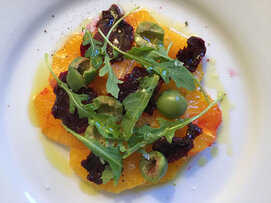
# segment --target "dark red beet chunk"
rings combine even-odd
[[[162,78],[160,78],[158,83],[153,93],[152,97],[151,97],[149,102],[144,112],[149,113],[147,114],[152,115],[156,107],[156,97],[161,87],[161,86],[163,83],[164,82]]]
[[[134,41],[134,31],[132,26],[123,20],[122,20],[112,32],[109,39],[113,44],[123,51],[127,51],[131,49],[133,41]],[[117,20],[123,16],[119,8],[116,4],[114,4],[107,10],[102,12],[101,19],[97,22],[96,27],[101,29],[101,30],[106,36],[112,26]],[[121,61],[123,59],[123,55],[119,54],[116,58],[114,58],[112,46],[108,45],[107,48],[107,52],[110,57],[114,59],[111,62]],[[81,56],[85,56],[85,53],[89,46],[90,45],[84,46],[81,45],[80,50],[81,48]],[[99,32],[97,32],[94,37],[97,41],[103,42],[104,41],[102,36],[101,36]]]
[[[154,151],[158,151],[164,154],[168,161],[168,163],[172,163],[180,159],[185,156],[187,156],[188,152],[194,147],[193,140],[202,133],[202,129],[197,126],[196,124],[191,123],[188,125],[188,129],[186,133],[186,136],[182,138],[174,136],[171,143],[168,143],[165,137],[160,138],[160,139],[153,144],[152,148]]]
[[[89,44],[84,46],[84,45],[81,44],[80,47],[80,53],[82,57],[85,57],[85,54],[88,49],[90,46]]]
[[[176,56],[178,60],[179,60],[184,63],[184,66],[191,72],[195,72],[202,59],[205,55],[206,51],[205,41],[203,39],[196,37],[192,36],[187,40],[187,44],[188,46],[184,48],[179,50]]]
[[[85,131],[88,126],[88,119],[86,118],[79,118],[79,116],[77,110],[72,114],[70,113],[69,108],[69,97],[65,90],[63,89],[57,84],[54,88],[54,92],[56,96],[56,99],[53,107],[52,108],[52,115],[57,119],[61,119],[64,125],[65,125],[72,130],[78,133],[81,133],[86,132]],[[89,97],[87,101],[83,101],[86,103],[90,103],[97,95],[92,88],[84,87],[80,89],[79,88],[78,94],[87,94]],[[67,70],[66,72],[62,72],[59,76],[59,77],[61,81],[66,82]]]
[[[119,95],[118,98],[121,102],[130,94],[133,93],[139,89],[139,79],[149,75],[149,74],[146,70],[146,69],[141,67],[135,66],[132,71],[131,73],[125,75],[123,79],[119,79],[125,82],[122,82],[124,83],[118,85],[120,89]],[[164,80],[160,79],[158,84],[155,89],[151,98],[144,112],[149,113],[147,114],[152,115],[155,109],[156,105],[155,98],[159,91]]]
[[[106,162],[103,164],[101,163],[100,158],[95,155],[91,152],[86,159],[81,162],[81,166],[85,168],[89,173],[87,177],[88,180],[97,184],[98,185],[102,184],[103,182],[101,178],[102,176],[103,171],[105,170],[105,166],[109,164]]]
[[[138,90],[139,86],[139,79],[148,75],[149,74],[146,70],[146,69],[141,67],[135,66],[132,71],[131,73],[125,75],[123,79],[119,79],[125,82],[121,83],[123,84],[118,84],[120,91],[118,96],[118,100],[122,101],[121,102],[130,94]]]

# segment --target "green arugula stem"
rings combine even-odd
[[[210,102],[206,92],[202,86],[201,85],[197,78],[191,73],[191,75],[198,86],[203,94],[205,99],[207,102],[207,104],[210,104]]]
[[[83,28],[83,32],[84,30],[87,35],[90,41],[91,45],[91,47],[95,47],[94,43],[93,38],[90,33],[86,28]]]
[[[46,52],[45,57],[45,59],[47,67],[48,68],[50,72],[59,84],[60,83],[61,83],[60,79],[56,76],[54,72],[53,72],[49,63],[48,55]]]
[[[154,52],[154,54],[161,57],[162,58],[169,60],[175,60],[171,58],[167,55],[164,55],[158,52]]]
[[[203,115],[209,110],[216,104],[220,101],[222,100],[225,95],[223,94],[224,95],[219,95],[211,104],[200,113],[193,117],[192,118],[184,119],[183,122],[171,128],[168,128],[169,131],[174,130],[176,130],[184,127],[190,123],[201,117]]]
[[[171,42],[168,47],[166,51],[166,54],[168,54],[173,44],[173,42]]]

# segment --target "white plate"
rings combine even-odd
[[[269,188],[271,163],[269,156],[271,152],[269,145],[271,141],[270,134],[271,130],[268,116],[271,112],[269,101],[271,100],[270,85],[271,67],[267,60],[270,55],[271,17],[270,13],[271,4],[269,0],[256,1],[232,0],[208,0],[204,1],[198,0],[183,1],[173,0],[155,0],[117,1],[125,8],[137,5],[149,8],[162,14],[177,22],[189,21],[189,28],[211,44],[208,48],[207,57],[216,58],[216,67],[229,98],[234,107],[230,116],[230,124],[227,134],[223,134],[221,139],[229,139],[226,144],[219,142],[216,146],[219,152],[217,156],[212,157],[210,149],[195,156],[189,164],[192,168],[181,173],[176,180],[158,187],[138,191],[134,190],[117,195],[102,193],[94,195],[87,195],[79,189],[77,177],[67,177],[51,166],[46,157],[38,135],[40,130],[31,125],[28,118],[28,104],[32,86],[32,82],[36,68],[45,53],[51,53],[60,39],[67,35],[85,19],[110,6],[114,1],[100,1],[96,0],[82,1],[67,1],[59,0],[39,1],[31,0],[27,1],[12,0],[1,2],[0,12],[1,38],[0,57],[0,105],[1,109],[0,128],[1,135],[0,150],[0,190],[2,202],[89,202],[93,201],[114,202],[225,202],[271,202]],[[208,161],[204,167],[199,167],[198,162],[203,157]],[[230,68],[237,72],[237,76],[233,77],[228,76]],[[227,153],[230,146],[231,155]]]

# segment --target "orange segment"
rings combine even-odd
[[[220,110],[218,105],[216,104],[215,106],[211,108],[211,109],[198,119],[194,122],[196,124],[207,132],[211,132],[214,136],[216,133],[216,131],[220,124],[222,120],[222,115],[221,110]],[[205,109],[208,105],[202,93],[198,90],[197,90],[188,94],[186,97],[188,104],[188,109],[187,109],[185,117],[192,117],[196,115]]]
[[[176,58],[176,54],[178,53],[179,49],[183,49],[187,44],[187,38],[174,31],[169,28],[165,26],[163,26],[164,30],[165,30],[165,34],[164,41],[165,47],[169,47],[168,46],[171,42],[173,43],[171,47],[168,55],[172,58]]]
[[[202,116],[198,119],[193,122],[203,129],[203,133],[194,140],[194,148],[189,152],[189,156],[193,155],[203,150],[212,145],[216,138],[216,132],[222,121],[222,113],[217,104],[213,107]],[[186,95],[186,98],[188,102],[188,108],[185,114],[186,118],[195,116],[196,115],[205,109],[208,105],[202,93],[198,90],[196,90]]]
[[[135,32],[137,28],[140,23],[145,22],[152,22],[157,23],[156,21],[151,15],[148,11],[144,10],[140,10],[131,14],[125,18],[126,22],[130,24],[133,28]]]
[[[55,100],[55,96],[51,87],[49,86],[46,88],[36,96],[34,100],[34,104],[38,122],[41,129],[44,134],[50,139],[56,142],[64,145],[70,147],[85,148],[85,146],[63,128],[61,120],[55,119],[51,113],[51,110]]]
[[[69,163],[71,167],[78,176],[83,179],[87,179],[86,178],[88,174],[88,173],[81,165],[81,161],[85,159],[86,159],[90,152],[90,150],[86,149],[87,150],[82,150],[75,148],[71,148],[70,151],[70,159]],[[93,185],[95,185],[94,183]]]
[[[80,46],[82,42],[82,34],[77,34],[74,34],[69,37],[63,47],[54,54],[53,59],[52,69],[54,73],[55,73],[58,77],[60,73],[67,70],[70,63],[73,59],[79,56],[80,56]],[[50,85],[54,87],[55,81],[52,75],[50,75],[49,80]]]
[[[137,66],[141,66],[138,64],[133,60],[122,60],[124,61],[116,62],[113,64],[112,63],[112,68],[117,78],[123,78],[125,74],[130,73],[136,65]]]

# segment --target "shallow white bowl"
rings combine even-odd
[[[1,137],[0,148],[0,175],[1,179],[0,186],[2,202],[87,202],[95,201],[110,202],[256,202],[271,202],[269,191],[270,174],[271,164],[269,156],[271,151],[269,144],[271,142],[269,116],[271,112],[269,101],[271,97],[270,86],[271,67],[267,60],[270,56],[271,16],[271,2],[267,0],[258,1],[230,0],[223,0],[219,1],[211,0],[202,1],[198,0],[183,1],[173,0],[141,0],[125,2],[121,0],[117,2],[126,9],[137,5],[148,8],[180,23],[189,22],[189,28],[210,43],[207,53],[207,57],[215,58],[217,70],[229,98],[234,107],[230,115],[230,122],[228,132],[222,135],[221,141],[227,139],[227,143],[219,142],[216,146],[219,152],[217,156],[212,156],[210,148],[195,156],[174,181],[145,190],[133,190],[117,195],[102,193],[93,196],[85,194],[79,188],[76,176],[66,177],[49,164],[44,153],[39,136],[39,129],[32,126],[28,118],[28,105],[33,79],[37,66],[45,53],[52,53],[58,41],[70,33],[85,19],[96,14],[100,11],[109,7],[114,1],[100,1],[96,0],[84,1],[52,0],[44,1],[30,0],[26,1],[13,0],[1,2],[0,12],[1,38],[0,57],[0,105],[1,109],[0,126]],[[202,168],[198,162],[203,156],[208,163]],[[230,77],[229,70],[237,71],[236,77]]]

